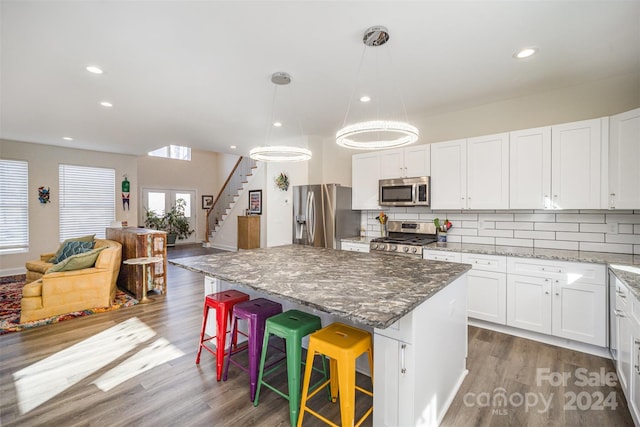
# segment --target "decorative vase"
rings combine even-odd
[[[437,240],[438,242],[442,242],[446,243],[447,241],[447,233],[445,232],[439,232],[437,236]]]
[[[388,233],[387,224],[380,224],[380,227],[381,237],[388,237]]]

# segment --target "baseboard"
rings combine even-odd
[[[504,325],[496,324],[480,320],[468,318],[469,325],[491,330],[540,342],[590,354],[604,358],[611,359],[611,355],[608,348],[583,343],[567,339],[525,330]]]
[[[212,247],[214,248],[223,250],[227,251],[231,251],[235,252],[237,251],[237,247],[228,245],[213,243],[208,247]]]
[[[0,270],[0,277],[17,275],[26,274],[26,268],[22,267],[17,268],[1,269]]]

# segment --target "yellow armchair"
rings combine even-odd
[[[25,285],[21,302],[21,323],[40,319],[56,315],[92,308],[110,306],[115,299],[116,283],[121,263],[122,247],[120,243],[110,240],[96,239],[95,248],[105,247],[98,255],[94,267],[77,270],[45,273],[53,264],[47,262],[54,254],[42,254],[40,260],[27,262],[27,281],[35,279],[32,283]]]

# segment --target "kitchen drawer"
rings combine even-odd
[[[583,263],[559,261],[543,260],[529,258],[507,257],[507,270],[508,274],[533,275],[540,277],[546,277],[566,280],[570,284],[577,280],[584,283],[590,283],[603,286],[606,286],[606,266],[599,264]]]
[[[341,242],[341,248],[342,250],[359,252],[363,252],[368,253],[369,251],[369,245],[365,243],[343,242]]]
[[[461,253],[455,252],[428,250],[424,249],[423,252],[423,259],[439,261],[453,262],[458,263],[462,262]]]
[[[481,254],[462,253],[461,262],[467,264],[471,264],[474,270],[489,271],[506,273],[507,269],[507,261],[506,256],[485,255]]]

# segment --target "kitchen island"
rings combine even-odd
[[[170,262],[178,266],[204,274],[206,293],[233,288],[283,302],[286,310],[293,305],[303,310],[325,313],[323,325],[330,321],[344,321],[370,330],[374,327],[374,425],[435,425],[441,420],[466,374],[467,335],[466,310],[466,273],[471,267],[465,264],[435,262],[405,257],[391,257],[381,254],[368,254],[294,245],[177,259]]]

